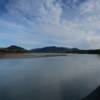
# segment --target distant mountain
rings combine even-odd
[[[98,87],[98,88],[91,93],[91,94],[81,100],[100,100],[100,87]]]
[[[0,53],[28,53],[26,52],[31,53],[72,53],[85,54],[100,54],[100,49],[96,49],[92,50],[93,49],[87,50],[82,50],[77,48],[73,48],[59,47],[53,46],[41,48],[31,49],[32,50],[27,50],[23,48],[18,46],[13,45],[5,48],[0,48]]]
[[[51,53],[69,53],[78,51],[80,49],[74,48],[69,49],[71,48],[60,47],[52,46],[50,47],[46,47],[42,48],[32,49],[31,52],[39,52],[46,53],[44,52]]]
[[[52,47],[47,47],[34,49],[30,50],[31,52],[35,52],[40,53],[38,52],[47,53],[75,53],[88,54],[100,54],[100,49],[91,50],[93,49],[87,50],[83,50],[76,48],[70,48],[62,47],[50,46]]]
[[[0,53],[24,53],[29,51],[23,48],[18,46],[13,45],[5,48],[0,48]]]

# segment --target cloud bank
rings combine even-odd
[[[15,43],[15,44],[24,46],[28,48],[32,48],[37,47],[54,45],[59,46],[71,47],[88,48],[100,48],[100,13],[99,15],[100,9],[100,1],[98,0],[49,0],[3,0],[6,2],[1,3],[2,5],[2,10],[0,6],[0,10],[1,15],[0,20],[0,28],[1,26],[0,33],[0,39],[2,42],[7,41],[5,44],[10,44]]]

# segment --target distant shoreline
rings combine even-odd
[[[45,56],[44,54],[46,53],[46,57],[47,56],[56,56],[54,55],[59,56],[60,53],[60,55],[65,54],[100,54],[100,49],[91,49],[83,50],[78,48],[74,48],[60,47],[52,46],[40,48],[32,49],[28,50],[24,48],[17,46],[13,45],[5,48],[0,48],[0,51],[1,57],[5,57],[4,56],[4,55],[8,57],[9,56],[21,56],[19,55],[26,56],[27,58],[28,54],[30,56],[35,56],[31,53],[37,53],[35,54],[39,53],[39,54],[43,53],[42,57],[43,56]],[[38,56],[37,54],[36,57]],[[2,55],[3,53],[3,56]],[[30,55],[31,54],[33,55]],[[49,54],[51,55],[48,55]]]
[[[0,59],[11,58],[33,58],[46,57],[50,57],[63,56],[67,56],[67,53],[3,53],[5,54],[0,54]]]
[[[4,59],[17,58],[34,58],[47,57],[53,57],[62,56],[75,55],[79,55],[82,53],[0,53],[0,59]],[[94,54],[87,54],[90,55],[94,55]],[[95,56],[96,55],[98,54],[95,54]],[[82,55],[84,55],[83,53]]]

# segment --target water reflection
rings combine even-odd
[[[100,77],[99,79],[100,73],[100,62],[97,56],[93,55],[70,55],[66,57],[57,57],[43,58],[39,58],[33,59],[35,58],[20,59],[16,59],[0,60],[0,100],[79,100],[83,97],[89,93],[98,86],[99,86],[100,82]]]

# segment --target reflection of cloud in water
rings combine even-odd
[[[78,100],[88,94],[97,87],[100,83],[100,59],[98,59],[98,57],[94,55],[82,55],[72,56],[69,55],[65,57],[57,57],[45,58],[41,58],[33,59],[35,58],[24,59],[20,59],[0,60],[0,100]]]

